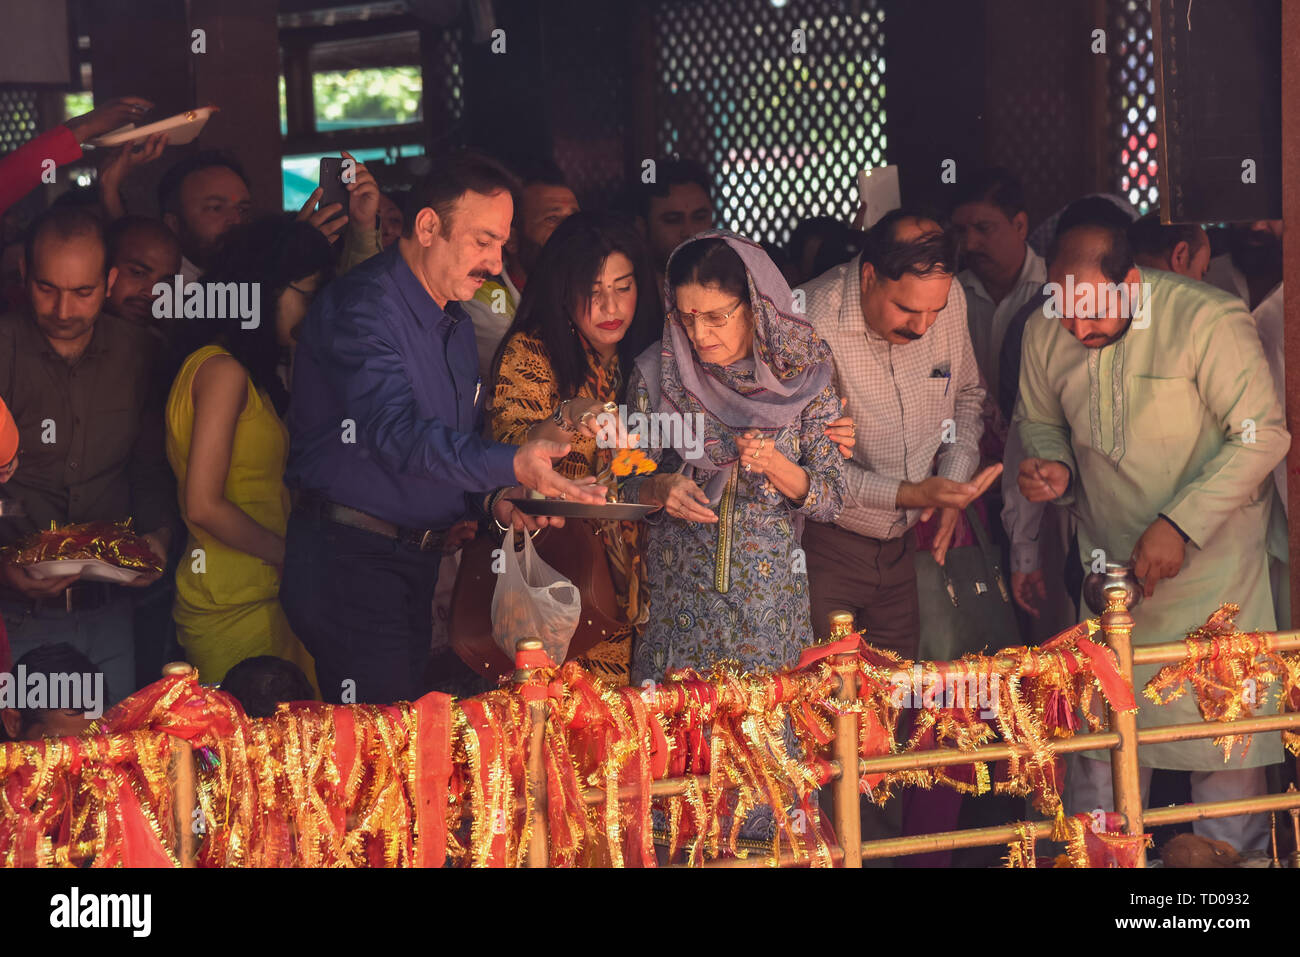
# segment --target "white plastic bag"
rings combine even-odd
[[[504,571],[499,577],[493,596],[491,613],[494,640],[510,660],[514,659],[516,642],[522,638],[540,638],[548,656],[557,664],[563,663],[580,619],[581,597],[576,586],[537,556],[531,535],[525,533],[522,554],[515,551],[512,530],[506,532],[502,545]]]

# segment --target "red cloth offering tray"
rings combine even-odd
[[[147,574],[162,572],[163,566],[145,540],[134,532],[129,519],[121,522],[99,521],[56,527],[36,533],[17,546],[6,550],[13,561],[21,566],[33,566],[62,561],[76,562],[99,561],[115,567]]]

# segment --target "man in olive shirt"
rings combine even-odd
[[[79,208],[53,208],[35,220],[25,244],[27,309],[0,318],[0,395],[18,423],[23,466],[4,487],[4,495],[21,503],[25,517],[0,518],[0,545],[13,545],[36,530],[78,522],[130,518],[162,561],[173,536],[174,484],[164,454],[161,403],[151,384],[148,333],[101,309],[117,275],[108,265],[102,224],[93,215]],[[116,585],[87,581],[75,576],[39,580],[10,560],[0,562],[0,605],[15,660],[36,647],[64,641],[83,652],[104,674],[110,704],[135,690],[131,593]],[[151,573],[131,583],[136,589],[153,583],[160,575]]]

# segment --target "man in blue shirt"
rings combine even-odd
[[[326,701],[386,703],[418,697],[431,639],[432,599],[447,529],[466,516],[488,513],[504,524],[533,528],[539,523],[514,510],[505,495],[533,488],[548,496],[593,503],[605,501],[602,489],[564,479],[551,467],[570,447],[537,440],[517,447],[486,440],[479,435],[484,398],[472,323],[459,304],[502,268],[501,252],[510,230],[516,184],[508,171],[486,157],[464,152],[439,163],[412,195],[414,213],[400,241],[323,289],[302,326],[296,355],[289,421],[291,444],[286,482],[300,493],[288,526],[281,600],[291,625],[315,659],[320,687]]]

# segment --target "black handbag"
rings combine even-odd
[[[970,653],[990,652],[1021,644],[1008,578],[1003,572],[997,550],[991,543],[984,527],[974,510],[968,507],[964,513],[978,544],[948,549],[944,566],[939,565],[928,551],[918,551],[914,559],[920,604],[920,634],[918,660],[949,661]]]

